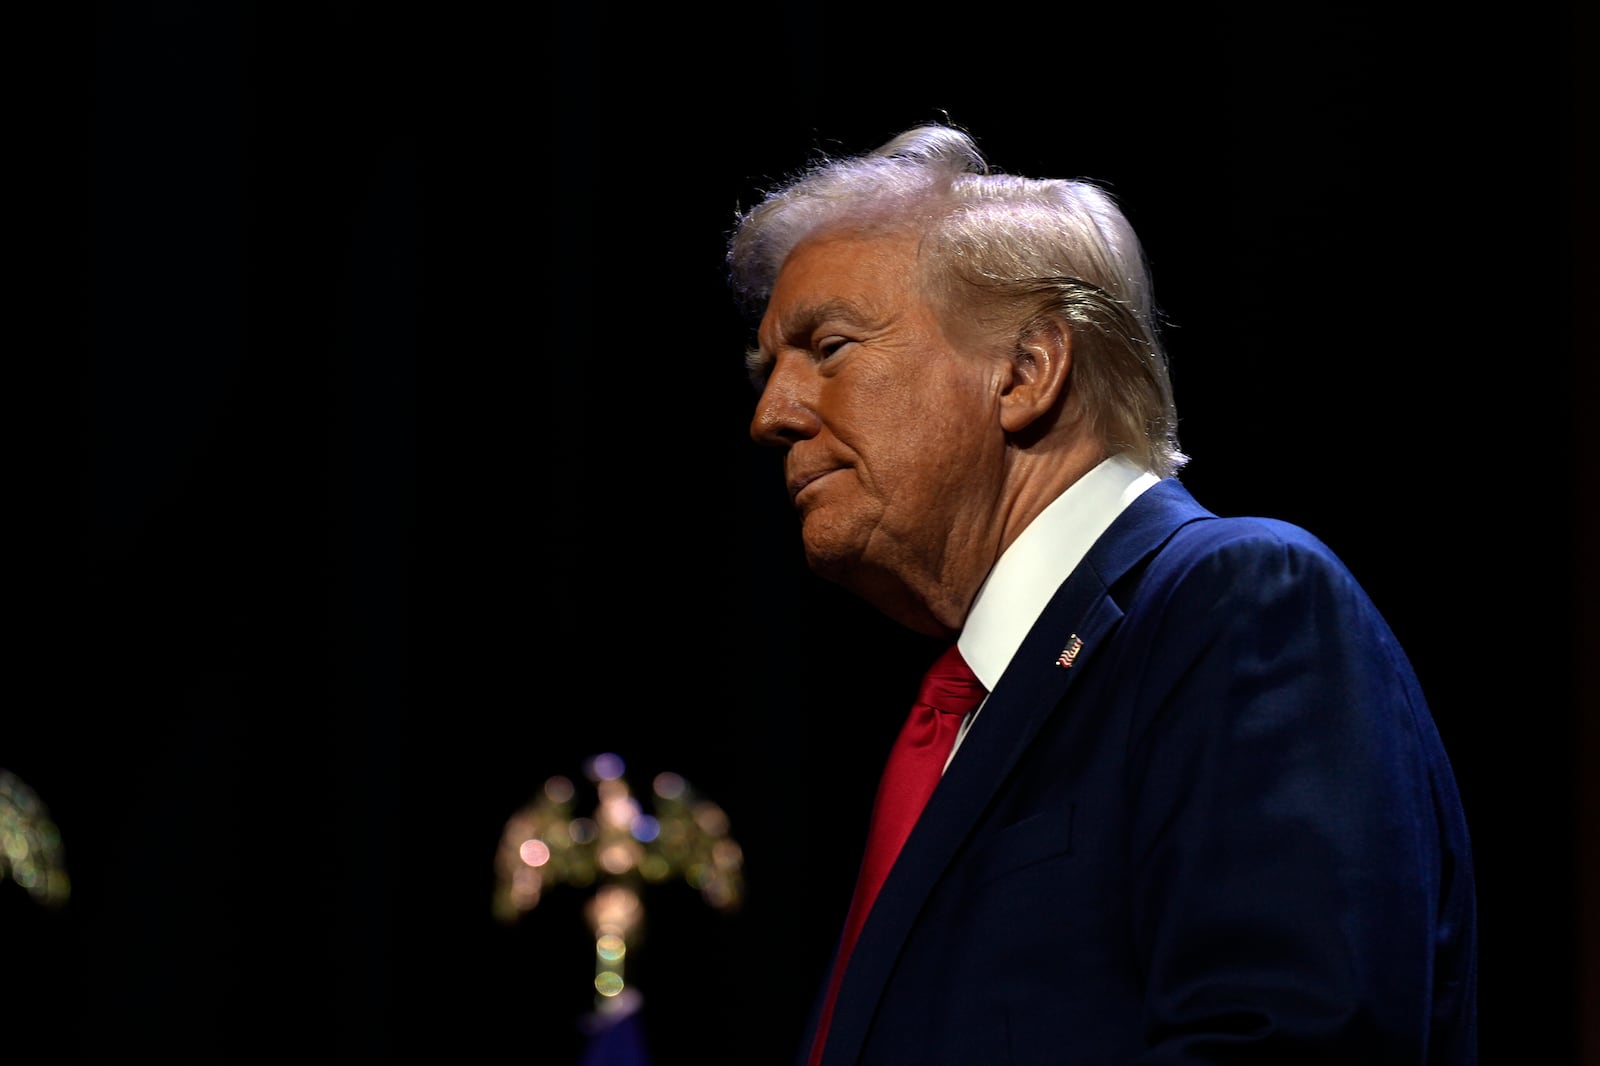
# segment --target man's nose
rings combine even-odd
[[[816,386],[802,361],[790,355],[780,355],[774,362],[757,404],[750,428],[751,437],[756,443],[776,447],[788,447],[800,440],[813,437],[821,426],[816,411]]]

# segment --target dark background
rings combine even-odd
[[[16,361],[14,696],[0,712],[0,762],[40,793],[62,831],[74,895],[54,913],[0,881],[7,1032],[80,1058],[243,1059],[325,1054],[364,1062],[432,1054],[575,1063],[592,964],[576,891],[559,890],[513,927],[490,918],[493,852],[503,821],[549,777],[613,750],[641,789],[657,769],[678,771],[727,810],[747,860],[744,908],[719,914],[678,883],[647,895],[647,939],[629,962],[657,1062],[787,1062],[841,918],[877,772],[928,646],[806,574],[774,457],[750,445],[742,352],[750,334],[725,290],[721,252],[736,209],[818,150],[866,151],[911,124],[948,116],[1013,174],[1092,177],[1112,189],[1146,240],[1168,329],[1190,487],[1218,513],[1265,513],[1307,525],[1346,559],[1410,650],[1458,775],[1478,854],[1484,1062],[1595,1063],[1600,1040],[1580,1038],[1580,991],[1596,999],[1595,880],[1595,475],[1576,453],[1591,442],[1596,375],[1585,308],[1592,281],[1592,109],[1579,108],[1593,28],[1576,7],[1536,1],[1471,20],[1458,9],[1356,4],[1092,11],[1000,8],[907,26],[860,5],[787,6],[720,13],[458,15],[409,4],[252,5],[174,2],[98,6],[68,30],[46,82],[65,103],[12,128],[12,164],[30,183],[15,209],[42,237],[15,301],[45,327]]]

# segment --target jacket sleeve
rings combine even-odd
[[[1198,543],[1153,580],[1164,605],[1154,639],[1148,643],[1128,748],[1129,838],[1134,947],[1146,988],[1141,1066],[1195,1063],[1471,1063],[1474,959],[1471,862],[1460,804],[1445,754],[1410,666],[1387,626],[1349,572],[1315,539],[1290,525],[1223,521],[1197,524]]]

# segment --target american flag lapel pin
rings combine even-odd
[[[1074,633],[1056,661],[1056,665],[1064,669],[1070,668],[1084,645],[1081,639]]]

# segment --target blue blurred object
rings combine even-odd
[[[579,1066],[651,1066],[638,1013],[631,1013],[609,1023],[592,1034],[585,1047]]]

